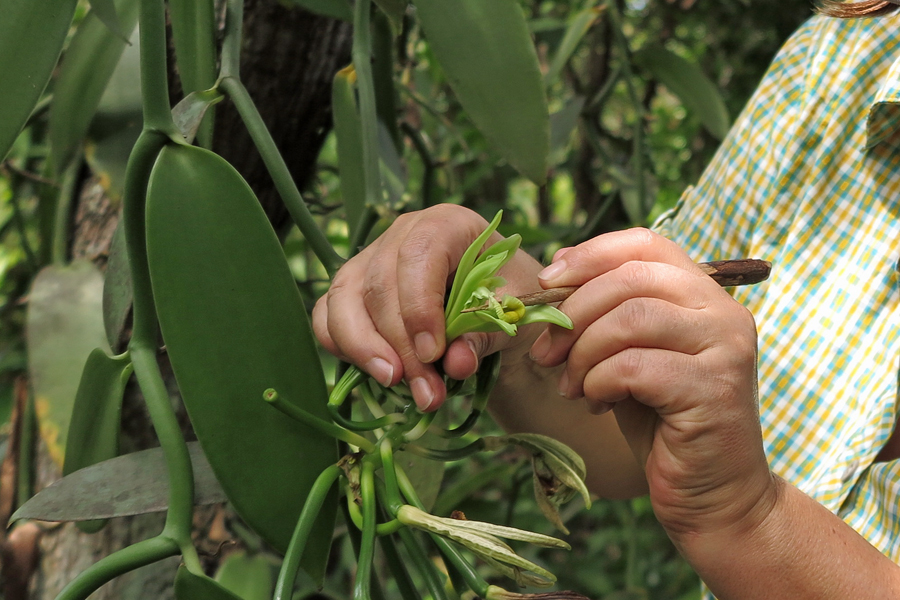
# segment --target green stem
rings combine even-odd
[[[633,130],[633,165],[636,189],[641,208],[645,207],[644,154],[644,110],[635,86],[635,78],[631,65],[631,53],[628,42],[623,29],[623,17],[615,0],[610,0],[606,3],[616,43],[622,55],[621,63],[625,78],[627,91],[636,114],[636,120]]]
[[[319,228],[304,201],[292,177],[288,168],[263,120],[246,89],[240,80],[232,76],[220,79],[219,89],[228,94],[235,106],[264,162],[283,201],[291,216],[317,257],[322,263],[329,275],[333,276],[344,261],[335,251],[325,235]]]
[[[400,491],[397,478],[392,445],[390,439],[383,439],[379,446],[379,450],[381,458],[385,485],[385,499],[387,503],[387,508],[391,515],[395,516],[400,507],[404,504]]]
[[[372,568],[374,557],[374,548],[376,533],[376,506],[374,475],[374,466],[371,461],[364,461],[361,468],[360,485],[360,492],[362,500],[363,519],[360,545],[353,597],[354,600],[371,600],[371,593]]]
[[[482,413],[480,410],[472,410],[467,416],[465,420],[457,427],[450,429],[442,429],[435,432],[441,437],[452,439],[462,437],[471,431],[477,423]]]
[[[145,129],[138,138],[128,162],[124,200],[125,234],[133,288],[133,332],[129,347],[135,374],[165,456],[169,477],[169,505],[164,532],[181,546],[189,567],[197,568],[191,537],[193,506],[193,471],[187,448],[156,359],[157,351],[157,329],[156,314],[147,259],[144,212],[147,187],[151,170],[160,151],[169,140],[162,132]]]
[[[81,573],[62,590],[55,600],[84,600],[104,584],[118,576],[138,568],[178,554],[179,546],[175,541],[161,535],[134,544],[101,559]]]
[[[140,23],[140,58],[141,88],[144,124],[145,129],[155,130],[175,139],[182,139],[171,115],[168,85],[166,24],[165,5],[163,0],[141,0]]]
[[[371,0],[356,0],[354,11],[354,35],[352,47],[352,58],[357,80],[362,139],[363,169],[365,188],[365,206],[375,206],[380,205],[381,191],[378,150],[378,139],[376,101],[372,70],[372,65]]]
[[[375,452],[375,447],[373,443],[361,436],[344,428],[315,416],[292,403],[283,400],[274,389],[267,389],[263,395],[265,401],[288,416],[329,436],[355,446],[367,453]]]
[[[368,379],[368,375],[355,365],[350,365],[338,381],[334,386],[329,396],[328,405],[341,406],[349,395],[351,391]]]
[[[411,453],[431,460],[440,461],[454,461],[463,459],[473,454],[484,450],[484,441],[480,438],[467,445],[459,448],[451,449],[440,449],[428,448],[412,444],[405,447],[405,450]]]
[[[365,205],[362,213],[359,218],[359,221],[353,229],[353,235],[350,241],[349,251],[351,256],[355,256],[365,247],[367,238],[378,221],[379,217],[378,213],[373,206]]]
[[[363,527],[363,515],[361,510],[354,500],[351,494],[346,494],[347,502],[347,512],[356,528],[361,531]],[[376,534],[378,537],[392,534],[396,532],[405,525],[397,519],[391,519],[391,520],[376,524]]]
[[[355,421],[345,418],[340,413],[340,406],[328,403],[327,408],[334,422],[340,426],[351,431],[371,431],[395,424],[405,422],[406,418],[403,414],[397,413],[391,413],[375,419],[363,421]]]
[[[423,436],[429,429],[436,416],[437,412],[431,412],[429,413],[425,413],[414,426],[403,434],[403,440],[409,442],[417,440]]]
[[[448,596],[435,566],[428,558],[426,550],[419,541],[414,532],[407,528],[403,528],[398,533],[404,546],[406,547],[409,558],[424,580],[429,592],[434,600],[448,600]]]
[[[291,600],[296,576],[309,534],[324,503],[331,488],[341,472],[340,468],[336,465],[332,465],[324,470],[318,477],[311,488],[299,517],[293,534],[288,546],[275,588],[274,600]]]
[[[379,537],[379,541],[384,555],[385,560],[392,574],[400,595],[401,600],[422,600],[417,591],[407,568],[400,556],[399,552],[392,536]]]
[[[221,53],[220,78],[232,78],[239,79],[240,60],[242,36],[243,10],[243,0],[226,0],[226,16],[224,36]]]

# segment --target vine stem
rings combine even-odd
[[[169,101],[167,62],[165,3],[161,0],[141,0],[139,33],[140,37],[140,58],[141,86],[144,128],[159,131],[176,140],[182,139],[172,117]]]
[[[374,475],[374,466],[371,461],[364,461],[361,468],[360,483],[360,493],[362,501],[363,518],[356,576],[353,596],[354,600],[371,600],[372,570],[374,556],[374,548],[376,533],[376,506]]]
[[[341,470],[337,465],[333,465],[324,470],[318,477],[311,488],[298,520],[293,534],[288,546],[275,588],[274,600],[290,600],[300,563],[309,534],[329,492],[340,474]]]
[[[293,220],[330,276],[333,276],[344,261],[335,251],[324,234],[315,222],[294,181],[286,164],[243,83],[231,75],[220,79],[219,88],[231,98],[266,166],[281,197]]]
[[[124,212],[126,243],[133,285],[133,332],[129,347],[135,374],[146,403],[151,420],[164,452],[169,476],[170,491],[169,504],[164,532],[180,546],[187,566],[193,573],[202,573],[191,538],[194,487],[192,466],[188,450],[157,363],[157,323],[146,249],[145,218],[145,202],[149,177],[160,150],[169,142],[169,138],[158,131],[145,129],[138,138],[128,163],[124,199]]]
[[[221,65],[219,75],[221,79],[230,78],[239,79],[243,15],[244,4],[242,0],[226,0],[226,19],[224,36],[221,53]]]
[[[96,590],[109,581],[118,576],[135,569],[178,554],[179,546],[176,542],[164,536],[160,535],[134,544],[103,558],[89,567],[68,584],[58,596],[56,600],[84,600]]]
[[[376,446],[367,439],[334,423],[318,418],[294,404],[286,401],[273,389],[267,389],[263,395],[264,400],[288,416],[329,436],[355,446],[368,453],[374,452]]]

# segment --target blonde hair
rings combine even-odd
[[[848,18],[870,16],[876,16],[888,14],[900,9],[900,5],[894,3],[886,0],[864,0],[852,2],[841,2],[834,0],[820,0],[817,9],[819,13],[829,16],[843,18]]]

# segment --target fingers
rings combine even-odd
[[[669,264],[632,261],[604,273],[586,283],[559,307],[573,320],[573,330],[550,328],[532,349],[532,357],[543,366],[555,366],[565,361],[573,344],[581,338],[587,328],[618,307],[628,304],[624,311],[617,312],[620,327],[645,326],[667,328],[664,323],[642,323],[653,316],[648,307],[629,301],[645,298],[653,298],[694,310],[704,309],[717,299],[721,301],[732,302],[730,296],[708,277],[699,271],[689,271]]]
[[[559,394],[569,398],[581,398],[584,394],[582,384],[588,372],[597,364],[630,348],[645,348],[660,349],[679,354],[694,355],[705,349],[710,343],[705,327],[707,320],[700,315],[698,311],[684,308],[656,298],[630,300],[623,303],[591,324],[572,347],[559,388]]]
[[[677,244],[649,230],[641,228],[633,228],[596,237],[573,248],[558,252],[553,262],[539,274],[540,284],[546,288],[576,285],[582,285],[595,277],[631,261],[647,261],[671,264],[690,271],[699,271],[699,269]]]
[[[396,384],[401,378],[407,380],[417,404],[422,410],[433,410],[440,406],[446,394],[442,379],[431,364],[445,353],[444,297],[449,276],[470,243],[484,229],[486,222],[475,213],[457,206],[443,205],[427,211],[401,216],[384,235],[342,267],[336,276],[325,299],[318,302],[313,313],[314,331],[325,348],[359,366],[383,384]],[[475,371],[477,359],[469,348],[468,358],[457,350],[456,372]]]
[[[457,206],[443,205],[414,216],[415,224],[402,239],[394,238],[383,256],[394,256],[396,263],[396,288],[400,298],[400,316],[419,360],[426,363],[432,362],[445,353],[444,299],[449,278],[469,244],[486,228],[487,222],[475,213]],[[492,242],[501,238],[496,233]]]

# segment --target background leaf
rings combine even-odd
[[[697,116],[709,132],[719,140],[724,139],[730,127],[730,117],[718,89],[696,64],[692,63],[661,46],[653,44],[645,47],[635,54],[635,61],[648,70],[674,94],[680,99],[686,108]]]
[[[250,188],[235,170],[216,154],[194,147],[169,145],[161,152],[150,178],[147,205],[147,245],[152,282],[162,333],[191,422],[217,477],[242,518],[276,548],[284,552],[309,489],[320,472],[337,460],[335,440],[296,423],[263,401],[262,392],[274,387],[282,397],[325,419],[327,392],[307,314],[277,238]],[[335,503],[329,501],[319,517],[303,557],[305,567],[315,578],[321,578],[331,540]]]
[[[102,314],[103,276],[91,262],[77,261],[66,267],[53,266],[45,267],[34,280],[29,297],[26,338],[29,358],[29,368],[40,432],[51,456],[59,466],[63,466],[67,434],[81,374],[88,355],[97,347],[109,351],[104,329]]]
[[[95,349],[89,356],[85,365],[76,395],[66,445],[63,472],[64,476],[83,468],[113,458],[118,454],[119,434],[121,426],[121,409],[124,390],[132,370],[130,359],[125,355],[110,358],[103,349]],[[103,526],[103,520],[78,524],[83,531],[94,532]]]
[[[66,38],[77,4],[77,0],[0,0],[0,79],[3,83],[0,87],[0,161],[5,157],[44,90],[56,64]]]
[[[234,594],[208,577],[191,573],[185,566],[181,565],[176,574],[174,588],[176,600],[245,600]]]
[[[77,471],[41,490],[18,509],[11,518],[11,522],[23,519],[50,521],[81,521],[110,518],[165,511],[168,507],[169,495],[168,473],[162,448],[154,448],[117,457]],[[188,443],[195,481],[195,505],[221,504],[227,499],[197,441]]]
[[[93,13],[88,13],[78,28],[63,58],[59,76],[55,85],[53,102],[50,111],[50,129],[49,134],[53,164],[59,174],[64,170],[84,138],[105,90],[127,44],[124,39],[112,31]],[[135,0],[117,0],[116,7],[126,39],[130,36],[137,22],[139,3]]]
[[[429,43],[458,99],[479,130],[491,141],[505,159],[520,172],[537,184],[545,183],[549,148],[549,116],[542,78],[535,49],[522,11],[517,0],[415,0],[416,13]]]
[[[222,563],[215,575],[215,581],[219,584],[244,600],[267,600],[271,599],[274,583],[272,572],[272,566],[269,560],[259,554],[249,555],[241,551],[229,554]]]

